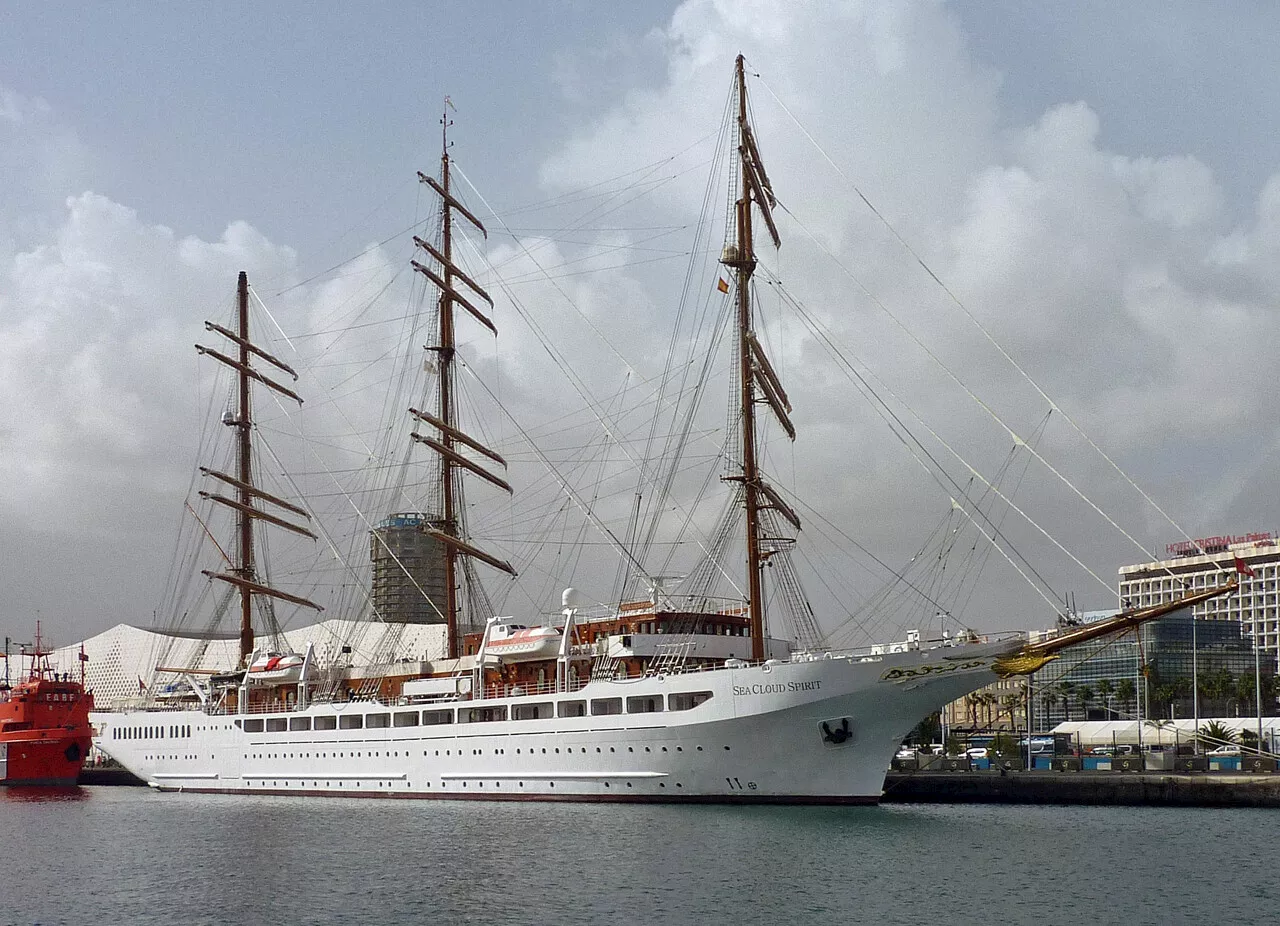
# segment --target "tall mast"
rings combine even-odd
[[[255,637],[252,622],[252,602],[255,595],[274,598],[322,611],[322,607],[306,599],[271,588],[258,582],[254,544],[253,521],[261,520],[315,540],[317,536],[309,530],[258,507],[256,501],[265,501],[299,517],[310,519],[305,509],[257,488],[253,479],[251,380],[259,382],[274,391],[301,404],[303,400],[293,391],[259,372],[251,363],[257,357],[297,379],[297,373],[289,366],[252,343],[249,336],[248,289],[247,273],[241,270],[237,279],[237,331],[206,321],[206,330],[222,335],[238,347],[236,356],[232,357],[207,347],[196,345],[197,352],[212,357],[236,371],[238,387],[238,410],[224,414],[223,423],[236,429],[236,476],[201,467],[201,473],[236,489],[235,497],[231,498],[212,492],[200,491],[201,497],[235,510],[238,541],[236,562],[228,564],[228,572],[203,571],[205,575],[236,586],[240,597],[239,662],[245,667],[254,649]]]
[[[448,202],[450,195],[450,164],[447,135],[449,120],[447,107],[441,118],[442,132],[441,181],[444,192],[444,219],[442,227],[443,274],[445,283],[439,298],[439,335],[438,356],[440,373],[438,414],[445,427],[441,428],[441,441],[446,451],[440,454],[442,497],[442,517],[445,531],[455,536],[460,534],[456,520],[451,453],[455,453],[452,433],[454,422],[452,404],[453,388],[454,331],[451,293],[453,285],[451,216]],[[451,660],[459,657],[457,564],[455,547],[443,545],[446,599],[447,655]]]
[[[240,508],[235,512],[239,541],[239,564],[235,572],[244,581],[239,587],[241,620],[240,625],[240,664],[245,665],[254,648],[254,634],[252,624],[252,594],[249,583],[256,582],[253,539],[252,508],[252,452],[250,403],[248,291],[247,272],[241,271],[238,277],[237,298],[238,320],[238,367],[239,413],[236,424]]]
[[[491,320],[455,287],[459,281],[493,309],[493,299],[454,263],[452,241],[453,214],[455,210],[487,237],[487,233],[479,220],[456,199],[451,190],[448,132],[450,102],[446,96],[446,108],[441,118],[442,132],[441,181],[419,172],[419,180],[432,188],[441,197],[441,248],[415,236],[415,244],[427,252],[440,268],[440,273],[414,259],[410,265],[439,287],[439,335],[436,347],[439,384],[436,416],[411,408],[411,415],[439,430],[439,440],[414,432],[410,437],[433,448],[440,457],[441,489],[441,518],[438,527],[426,531],[442,545],[444,554],[446,646],[447,657],[454,660],[460,655],[458,565],[459,555],[473,557],[514,576],[516,571],[507,563],[471,545],[466,539],[456,503],[454,478],[458,470],[466,470],[509,492],[511,486],[461,453],[460,445],[474,450],[505,467],[504,458],[458,429],[456,420],[454,368],[455,348],[454,305],[461,306],[496,336],[496,328]]]
[[[742,460],[742,476],[730,477],[742,482],[744,493],[748,598],[753,661],[766,658],[766,632],[762,569],[768,554],[762,551],[761,511],[772,508],[799,530],[800,520],[761,476],[757,457],[755,408],[758,401],[769,405],[792,440],[796,435],[788,415],[792,408],[776,375],[754,334],[750,284],[757,263],[754,249],[752,203],[759,209],[775,246],[781,243],[770,211],[776,203],[749,123],[743,55],[736,57],[735,76],[738,100],[739,197],[735,204],[735,245],[727,250],[721,262],[734,271],[736,278]]]
[[[759,509],[756,488],[758,477],[755,442],[755,404],[754,385],[750,369],[749,339],[753,328],[750,298],[750,281],[756,265],[753,245],[748,173],[749,166],[745,157],[740,157],[740,196],[736,204],[738,261],[737,274],[739,379],[741,395],[743,473],[744,481],[749,608],[753,660],[763,660],[765,653],[765,637],[759,529]],[[746,147],[747,108],[743,55],[736,58],[736,75],[738,90],[739,151]]]

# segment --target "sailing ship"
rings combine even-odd
[[[416,524],[437,543],[443,559],[445,651],[440,659],[385,672],[371,684],[357,667],[320,667],[312,649],[301,655],[259,650],[252,620],[255,599],[320,609],[314,602],[271,587],[257,571],[253,535],[254,522],[308,536],[305,507],[261,490],[254,482],[250,388],[254,383],[299,404],[300,396],[258,370],[258,360],[292,375],[292,369],[250,340],[246,276],[239,278],[239,329],[207,326],[238,347],[238,357],[199,348],[237,373],[239,408],[224,419],[237,432],[239,468],[235,476],[206,469],[205,475],[237,490],[238,498],[201,493],[237,514],[239,542],[225,569],[206,573],[239,593],[241,621],[239,667],[204,679],[179,667],[192,696],[94,716],[101,748],[154,788],[165,791],[463,799],[874,804],[897,746],[919,721],[943,705],[1002,676],[1029,673],[1053,658],[1061,640],[1029,644],[1023,634],[988,639],[968,633],[849,649],[800,646],[769,635],[765,568],[783,548],[779,532],[800,530],[800,518],[763,472],[757,444],[763,409],[794,439],[790,399],[757,334],[752,288],[757,217],[776,245],[775,196],[749,119],[743,58],[735,68],[737,158],[731,236],[719,260],[735,298],[735,388],[738,457],[729,476],[744,526],[746,599],[719,606],[666,595],[662,579],[650,578],[648,600],[624,601],[608,614],[588,614],[573,589],[565,589],[556,626],[538,626],[496,617],[471,632],[460,618],[459,588],[477,565],[515,576],[512,564],[480,547],[467,532],[459,495],[464,475],[510,493],[503,456],[461,428],[455,391],[457,322],[468,319],[496,336],[491,295],[454,260],[453,229],[459,221],[487,236],[483,223],[454,195],[445,112],[440,177],[418,175],[440,204],[439,243],[414,238],[423,258],[411,264],[438,292],[438,340],[432,348],[438,385],[434,410],[409,409],[416,442],[431,450],[438,463],[440,510]],[[1070,642],[1123,630],[1234,588],[1231,582],[1165,606],[1123,613],[1070,635]]]
[[[39,622],[31,650],[23,653],[30,660],[26,676],[16,684],[10,685],[9,669],[10,655],[6,646],[4,679],[0,689],[0,785],[48,786],[63,787],[74,786],[92,743],[89,713],[93,708],[93,694],[85,690],[83,674],[85,655],[80,653],[80,676],[75,679],[70,672],[55,672],[49,661],[50,652],[43,647]]]

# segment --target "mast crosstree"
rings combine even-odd
[[[451,192],[449,145],[447,131],[451,123],[446,110],[441,119],[442,131],[441,181],[419,171],[418,179],[441,197],[441,247],[414,236],[414,244],[430,257],[435,266],[411,259],[411,266],[439,289],[439,319],[438,344],[427,349],[437,353],[438,403],[435,415],[413,408],[408,409],[415,420],[437,429],[438,439],[413,431],[410,438],[432,449],[439,457],[441,485],[441,517],[436,527],[428,527],[425,532],[442,545],[444,555],[446,646],[448,659],[456,659],[460,654],[458,582],[458,556],[467,556],[515,577],[517,571],[507,562],[485,552],[466,540],[454,482],[455,472],[467,471],[510,493],[509,483],[462,454],[459,445],[477,451],[505,468],[505,458],[456,427],[455,364],[456,351],[454,305],[458,305],[496,336],[498,331],[491,318],[475,303],[484,302],[491,312],[494,299],[454,262],[452,244],[453,216],[455,212],[488,238],[483,224]],[[458,283],[466,287],[467,295],[459,290]]]

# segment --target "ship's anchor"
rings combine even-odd
[[[828,722],[822,722],[821,727],[824,741],[835,745],[839,745],[844,743],[851,738],[852,734],[849,718],[846,717],[841,720],[840,726],[836,729],[832,730]]]

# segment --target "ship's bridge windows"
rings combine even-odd
[[[651,695],[647,696],[627,697],[627,713],[638,713],[661,712],[663,709],[663,700],[661,695]]]
[[[390,726],[390,713],[375,713],[366,715],[366,722],[365,724],[367,728],[386,728]]]
[[[590,711],[593,716],[612,715],[623,714],[623,706],[621,698],[608,698],[606,699],[595,699],[590,702]]]
[[[240,719],[236,719],[234,722],[235,727],[240,728],[242,727],[242,722]]]
[[[711,691],[701,691],[699,692],[689,692],[673,693],[668,696],[668,710],[673,711],[680,711],[689,710],[711,699],[713,695]]]
[[[558,703],[558,717],[581,717],[587,715],[586,702],[582,700],[565,700]]]
[[[337,727],[337,718],[333,716],[318,716],[314,718],[314,729],[318,731],[323,730],[335,730]]]
[[[554,704],[550,702],[538,702],[540,703],[518,704],[512,706],[512,719],[519,720],[548,719],[554,717]]]
[[[288,724],[288,718],[279,717],[265,719],[266,732],[283,732],[287,730]]]
[[[310,717],[294,717],[289,719],[289,731],[309,731],[312,725],[312,721]]]
[[[264,720],[260,718],[252,718],[243,720],[243,728],[246,733],[254,733],[263,732],[264,728]]]
[[[342,715],[339,719],[339,725],[340,729],[361,729],[363,726],[363,715]]]
[[[423,711],[422,716],[422,725],[437,725],[452,724],[454,721],[452,710],[446,709],[445,710]]]
[[[503,721],[507,720],[507,706],[497,706],[462,708],[458,709],[458,723],[474,723]]]
[[[397,712],[394,716],[394,726],[398,728],[409,727],[415,727],[419,725],[419,711],[408,711],[406,712]]]

